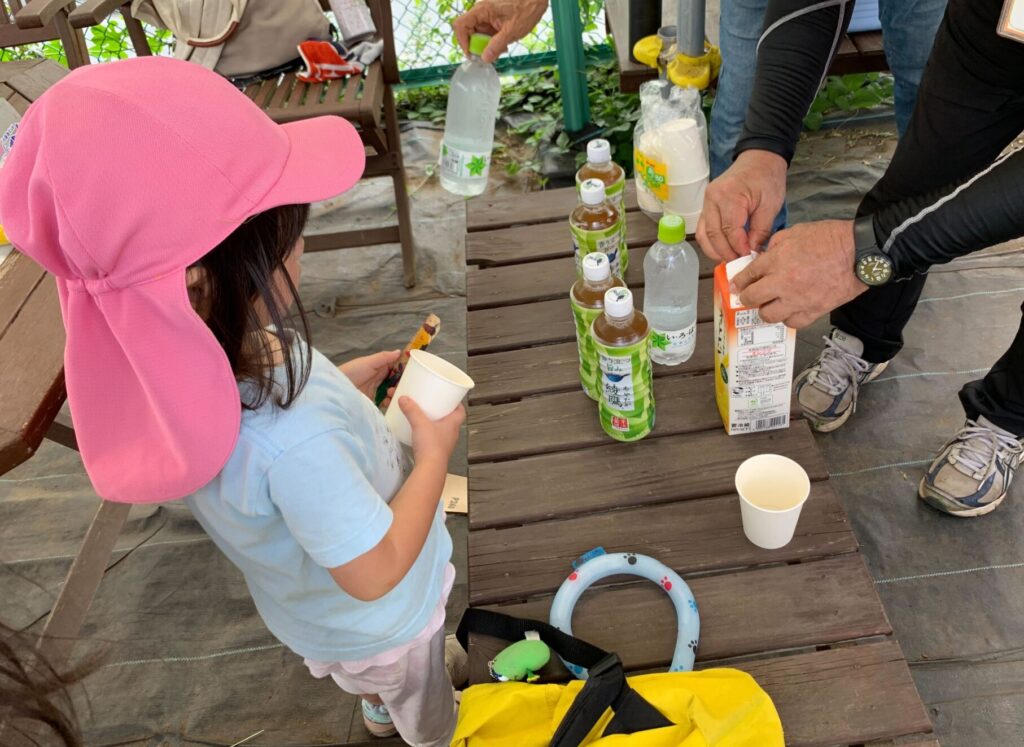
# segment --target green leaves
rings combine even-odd
[[[822,126],[825,115],[838,111],[853,113],[893,103],[893,76],[876,73],[856,73],[842,76],[829,76],[825,84],[812,104],[808,113],[804,120],[804,127],[810,130],[818,130]]]

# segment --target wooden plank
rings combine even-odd
[[[636,92],[643,81],[657,78],[657,71],[633,61],[628,42],[628,3],[624,0],[607,0],[606,5],[606,17],[609,33],[617,41],[614,45],[616,52],[616,57],[620,72],[620,90],[624,92]]]
[[[470,405],[505,402],[543,393],[575,391],[580,388],[577,346],[576,341],[537,347],[471,356],[468,362],[470,375],[477,384],[468,397]],[[655,363],[653,369],[655,378],[711,371],[713,367],[713,345],[703,343],[712,339],[713,325],[710,321],[697,324],[697,345],[693,356],[687,361],[676,366],[666,366]]]
[[[37,64],[22,70],[7,80],[8,85],[30,101],[34,101],[51,86],[67,75],[69,71],[65,68],[50,60],[42,60]]]
[[[20,252],[14,251],[0,263],[0,341],[45,275],[45,270],[30,258]]]
[[[51,275],[43,279],[0,340],[0,461],[0,475],[29,457],[38,446],[64,401],[63,369],[64,331],[60,315],[56,284]]]
[[[279,109],[283,104],[295,85],[297,79],[294,73],[287,73],[282,78],[271,100],[267,106],[268,110],[273,109]]]
[[[470,463],[508,459],[557,451],[576,450],[615,442],[600,428],[597,404],[580,391],[527,398],[521,401],[495,405],[480,405],[470,408],[468,422]],[[653,432],[643,441],[620,447],[637,449],[644,442],[666,436],[715,429],[726,439],[714,397],[714,379],[711,374],[692,376],[673,376],[660,379],[655,389],[656,421]]]
[[[931,731],[931,724],[899,647],[895,640],[738,664],[738,668],[750,673],[772,697],[783,723],[789,747],[828,747],[839,744],[856,744]]]
[[[838,745],[859,745],[868,741],[930,731],[931,727],[898,645],[893,640],[815,652],[780,656],[729,665],[751,674],[772,698],[784,727],[787,747],[834,747]],[[471,639],[470,669],[472,682],[489,681],[485,664],[508,644],[474,635]]]
[[[576,269],[571,249],[566,249],[564,257],[522,264],[484,268],[469,267],[466,274],[467,290],[467,306],[470,310],[561,298],[567,298],[569,289],[576,279]],[[630,261],[625,280],[630,288],[644,287],[643,263],[650,245],[644,245],[631,250],[629,256]],[[705,256],[698,248],[694,246],[699,258],[700,277],[711,277],[716,263]]]
[[[862,557],[856,553],[817,561],[687,579],[700,609],[701,637],[697,652],[698,660],[705,661],[806,646],[824,645],[892,632]],[[677,634],[677,619],[671,602],[660,587],[646,580],[621,586],[588,591],[576,605],[573,621],[573,634],[598,646],[618,653],[628,670],[666,667],[672,656]],[[488,607],[520,618],[547,619],[552,597],[544,596],[517,603]],[[560,663],[547,672],[559,671]]]
[[[865,31],[852,34],[847,37],[861,55],[884,55],[884,49],[883,36],[882,31]]]
[[[486,194],[467,202],[466,212],[467,232],[498,229],[518,225],[526,225],[566,220],[579,201],[574,187],[532,192],[494,195]],[[635,180],[627,179],[625,187],[624,198],[627,211],[637,210]]]
[[[641,548],[681,574],[687,574],[831,556],[857,551],[857,543],[830,481],[813,483],[811,496],[803,508],[795,536],[783,549],[768,551],[755,547],[743,534],[738,495],[730,495],[621,510],[505,528],[469,532],[469,599],[471,606],[556,592],[577,558],[598,546],[610,553],[636,551]]]
[[[635,444],[616,444],[606,438],[599,447],[577,451],[540,454],[532,457],[497,463],[471,464],[469,468],[470,505],[469,523],[472,530],[582,515],[587,513],[724,495],[733,491],[735,470],[744,459],[760,453],[776,453],[790,457],[802,465],[813,481],[824,480],[829,474],[806,421],[797,420],[790,428],[729,438],[717,421],[715,429],[689,435],[647,439]],[[470,433],[470,450],[476,449],[475,437]],[[540,496],[535,500],[524,500],[524,496]],[[596,425],[596,412],[590,414]]]
[[[472,310],[467,313],[467,344],[470,355],[571,341],[576,339],[575,325],[567,296],[563,299],[559,299],[504,307]],[[697,317],[698,322],[711,321],[713,313],[712,280],[708,278],[699,281]],[[643,308],[643,289],[636,289],[634,293],[634,303],[637,308]]]
[[[573,256],[572,244],[568,224],[568,211],[561,219],[554,222],[523,226],[515,226],[489,231],[479,231],[466,235],[467,264],[489,266],[512,264]],[[627,212],[627,243],[630,248],[649,246],[656,240],[657,224],[638,211]]]

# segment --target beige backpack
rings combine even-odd
[[[318,0],[132,0],[131,12],[136,18],[171,31],[176,37],[175,56],[204,66],[230,78],[241,77],[278,67],[298,57],[297,44],[308,39],[330,39],[330,25]]]

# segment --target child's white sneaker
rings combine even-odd
[[[361,703],[364,725],[372,736],[380,738],[392,737],[398,733],[385,704],[373,704],[361,698]]]

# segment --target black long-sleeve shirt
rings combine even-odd
[[[951,0],[920,88],[914,117],[885,175],[862,203],[859,214],[872,214],[878,244],[892,258],[897,279],[990,245],[1024,235],[1024,153],[999,154],[1024,127],[1024,44],[998,36],[995,30],[1003,0]],[[805,114],[846,31],[854,0],[770,0],[759,45],[755,86],[736,154],[753,149],[770,151],[791,161]]]

